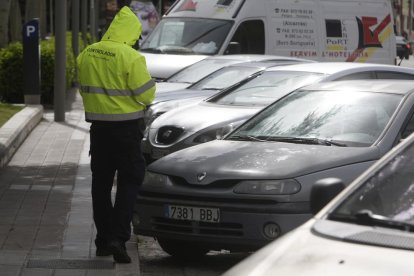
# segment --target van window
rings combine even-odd
[[[325,19],[326,31],[327,37],[342,37],[342,29],[341,22],[340,20],[332,19],[327,19],[326,21]]]
[[[235,48],[228,47],[224,54],[265,54],[265,38],[264,25],[263,21],[259,20],[250,20],[242,22],[236,31],[231,41],[232,46],[235,46]]]

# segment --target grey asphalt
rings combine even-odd
[[[66,100],[65,122],[54,122],[54,111],[37,106],[28,106],[5,126],[0,129],[0,272],[2,276],[32,275],[75,276],[80,275],[85,276],[140,275],[137,239],[134,235],[127,244],[128,252],[133,260],[131,264],[116,264],[111,257],[95,257],[95,247],[94,243],[95,229],[92,218],[90,190],[91,186],[91,176],[89,164],[89,123],[84,122],[84,112],[80,95],[71,89]]]

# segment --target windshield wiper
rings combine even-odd
[[[409,232],[414,232],[414,224],[402,221],[394,220],[388,217],[376,214],[371,211],[372,210],[363,209],[358,211],[353,214],[348,214],[332,213],[329,217],[329,219],[340,221],[351,222],[356,223],[361,225],[372,226],[377,226],[390,228],[397,229]]]
[[[283,142],[294,143],[309,144],[324,145],[331,146],[331,145],[343,147],[347,147],[347,145],[343,143],[332,141],[332,140],[316,138],[291,137],[273,136],[266,136],[240,135],[237,135],[229,137],[230,140],[244,140],[266,142],[272,141],[275,142]]]
[[[309,144],[324,145],[330,146],[335,145],[333,146],[347,147],[347,145],[343,143],[338,142],[327,139],[314,138],[294,137],[269,136],[265,140],[272,141],[284,142],[293,143]]]
[[[161,49],[155,48],[144,48],[139,50],[141,51],[139,52],[143,52],[156,53],[164,53]]]
[[[265,142],[268,140],[263,139],[262,140],[260,136],[244,135],[236,135],[229,137],[228,140],[245,141],[252,141]]]
[[[188,81],[180,81],[182,80],[176,81],[171,81],[167,80],[159,83],[177,83],[181,84],[179,83],[188,84],[192,84],[192,82]]]
[[[166,48],[162,50],[162,53],[177,54],[194,54],[194,51],[191,49],[183,47],[176,47],[174,48]]]
[[[142,52],[156,53],[160,53],[167,54],[165,53],[176,54],[174,53],[183,54],[194,54],[194,51],[191,49],[185,47],[175,46],[161,46],[157,48],[144,48],[139,50]]]
[[[186,43],[184,46],[187,47],[196,42],[205,36],[218,29],[228,24],[226,23],[218,25],[213,28],[208,30],[203,33],[202,33],[198,36],[192,40]]]
[[[202,88],[202,90],[220,90],[223,88],[211,87],[204,87],[206,88]]]
[[[371,210],[364,209],[359,211],[354,214],[355,217],[357,222],[365,225],[372,226],[381,226],[386,227],[403,230],[409,232],[413,232],[414,230],[414,224],[402,221],[400,221],[394,220],[388,217],[376,214],[371,211]]]

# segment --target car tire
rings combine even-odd
[[[164,251],[173,257],[182,260],[195,260],[201,258],[210,250],[206,248],[195,243],[192,243],[187,241],[168,239],[161,238],[157,238],[158,243]]]

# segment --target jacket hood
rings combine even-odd
[[[108,29],[103,36],[102,41],[113,41],[122,43],[127,44],[131,46],[134,45],[139,38],[141,34],[142,30],[142,26],[137,16],[133,13],[129,7],[124,6],[116,15],[113,20]]]

